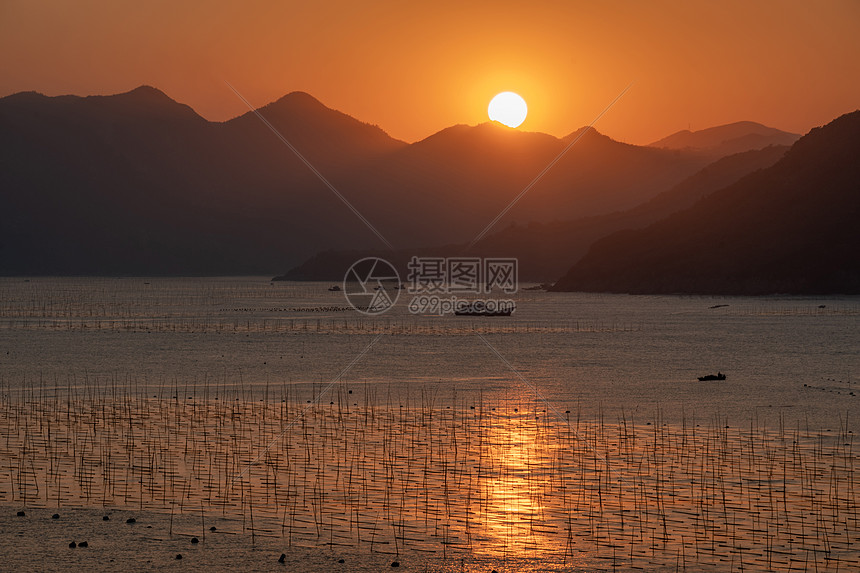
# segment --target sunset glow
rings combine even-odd
[[[605,134],[629,143],[648,144],[678,129],[700,129],[740,120],[751,120],[799,134],[854,109],[860,99],[860,74],[856,73],[860,39],[855,29],[860,17],[860,3],[848,0],[811,4],[797,0],[729,4],[677,1],[659,3],[587,3],[505,4],[503,9],[487,10],[486,3],[443,3],[431,9],[420,3],[379,2],[369,6],[344,0],[302,4],[255,0],[247,6],[219,1],[148,4],[43,0],[35,10],[31,2],[7,2],[0,11],[0,96],[33,89],[47,95],[122,93],[143,84],[153,85],[210,120],[226,120],[248,111],[223,82],[226,78],[256,105],[265,105],[292,91],[306,91],[330,107],[379,126],[394,137],[411,143],[457,123],[476,124],[485,121],[488,96],[512,88],[530,104],[529,129],[562,137],[590,122],[628,83],[635,87],[596,127]]]

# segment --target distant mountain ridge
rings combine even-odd
[[[773,166],[751,174],[697,202],[693,207],[672,215],[644,229],[622,231],[599,240],[556,284],[553,290],[644,293],[761,294],[860,294],[860,151],[860,111],[854,111],[806,134]]]
[[[721,156],[762,148],[773,145],[792,145],[801,135],[783,131],[750,121],[740,121],[733,123],[695,131],[685,130],[679,131],[649,145],[656,148],[692,151],[710,155]]]
[[[0,98],[0,274],[274,274],[326,249],[377,249],[380,240],[250,111],[226,122],[210,122],[153,87],[143,86],[127,93],[107,96],[45,96],[29,92]],[[517,131],[492,124],[451,127],[411,145],[390,137],[383,130],[331,109],[304,92],[293,92],[259,110],[387,239],[400,248],[468,242],[512,200],[565,146],[566,138]],[[516,221],[548,224],[632,208],[685,179],[710,161],[698,154],[636,146],[617,142],[590,129],[496,227],[502,229]]]

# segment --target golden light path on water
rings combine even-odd
[[[711,425],[645,423],[622,419],[612,423],[565,414],[561,420],[544,411],[543,403],[522,395],[499,401],[440,400],[430,392],[398,405],[382,404],[368,386],[351,393],[343,386],[316,404],[296,400],[288,389],[276,399],[249,401],[219,387],[198,396],[141,397],[116,388],[84,387],[69,395],[4,389],[0,409],[0,473],[6,481],[0,492],[0,503],[24,507],[133,509],[173,516],[199,515],[201,536],[208,523],[218,522],[218,533],[276,540],[289,548],[350,548],[360,554],[431,555],[441,558],[536,559],[548,566],[602,566],[652,569],[680,563],[716,571],[727,562],[743,563],[745,570],[783,569],[803,558],[822,570],[846,570],[860,559],[855,454],[851,434],[764,428],[732,429]]]

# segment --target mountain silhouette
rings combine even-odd
[[[0,99],[0,149],[3,163],[0,178],[0,273],[9,274],[256,274],[307,254],[309,249],[348,243],[357,235],[374,245],[363,226],[259,120],[246,114],[225,123],[209,122],[154,88],[142,87],[117,96],[47,97],[30,92]],[[333,173],[406,144],[387,137],[380,129],[314,103],[308,95],[292,94],[270,105],[271,121],[290,136],[321,168]],[[339,153],[321,153],[328,145]]]
[[[644,293],[768,294],[775,293],[810,294],[860,294],[860,232],[857,225],[860,206],[860,112],[856,110],[806,134],[775,165],[751,174],[697,202],[693,207],[672,215],[644,229],[621,231],[601,240],[555,284],[554,290]]]
[[[0,99],[0,274],[149,274],[153,275],[272,274],[328,249],[377,249],[381,241],[250,111],[226,122],[210,122],[153,87],[143,86],[126,93],[108,96],[45,96],[29,91]],[[697,153],[635,146],[614,141],[592,129],[562,138],[513,130],[494,123],[448,128],[410,145],[389,137],[383,130],[331,109],[304,92],[292,92],[258,111],[392,243],[403,248],[469,242],[579,135],[583,136],[494,228],[503,230],[514,221],[548,223],[607,214],[643,203],[701,169],[710,159]]]
[[[719,157],[762,148],[773,145],[792,145],[801,135],[783,131],[750,121],[742,121],[696,131],[684,130],[677,132],[651,144],[651,147],[697,152],[706,155]]]

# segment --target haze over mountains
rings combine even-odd
[[[393,253],[380,249],[367,250],[323,251],[277,278],[284,280],[338,280],[353,261],[370,256],[381,256],[392,262],[403,277],[412,256],[472,256],[517,257],[520,280],[534,282],[553,282],[566,272],[572,264],[582,257],[596,240],[619,230],[645,227],[676,211],[690,207],[699,199],[738,180],[743,176],[773,164],[783,156],[789,147],[770,146],[760,150],[749,151],[722,158],[652,199],[631,209],[565,221],[557,221],[546,223],[511,224],[485,237],[469,249],[467,244],[442,245],[421,249],[402,249]]]
[[[578,132],[561,139],[544,134],[521,132],[495,124],[486,123],[476,126],[453,126],[402,149],[388,157],[367,165],[364,171],[350,174],[353,179],[343,183],[377,191],[369,201],[358,197],[357,206],[369,219],[383,221],[396,246],[410,247],[470,241],[539,173],[558,155]],[[570,150],[522,200],[502,223],[563,220],[610,212],[634,206],[650,198],[698,170],[709,161],[700,157],[616,142],[594,130],[588,130]]]
[[[555,290],[655,293],[757,294],[785,293],[804,294],[860,294],[860,111],[855,111],[811,132],[796,142],[781,160],[770,167],[748,175],[732,185],[708,195],[688,209],[676,213],[644,229],[620,231],[602,239],[554,285]]]

